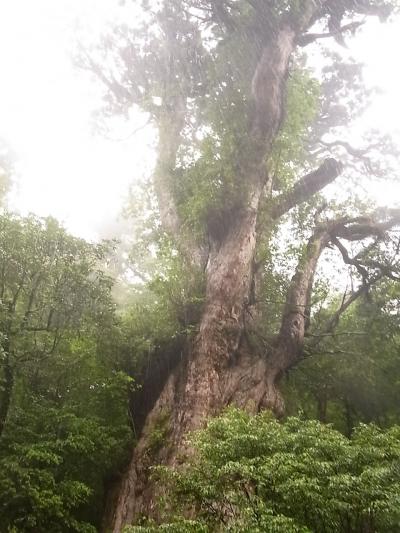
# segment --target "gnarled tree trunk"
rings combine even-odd
[[[304,323],[298,324],[292,310],[305,305],[317,260],[321,251],[323,239],[316,239],[311,246],[317,249],[308,270],[299,274],[300,279],[292,283],[299,285],[298,292],[293,288],[280,335],[270,354],[251,353],[242,338],[246,308],[250,301],[256,243],[256,232],[260,198],[263,192],[270,190],[265,172],[265,163],[282,119],[288,64],[295,45],[296,32],[289,24],[283,24],[262,51],[252,82],[252,89],[255,113],[248,131],[254,141],[256,155],[248,169],[248,196],[234,215],[230,226],[223,235],[210,236],[211,244],[206,270],[206,297],[198,331],[184,357],[169,376],[161,393],[147,417],[127,472],[108,511],[106,526],[117,532],[142,515],[153,516],[157,492],[149,479],[149,467],[156,463],[177,464],[187,450],[185,438],[190,431],[200,428],[208,417],[218,414],[226,405],[235,404],[255,412],[264,406],[282,412],[282,401],[276,384],[285,370],[295,362],[296,343],[300,346],[304,332]],[[270,215],[271,223],[298,202],[303,201],[336,177],[340,170],[338,166],[329,162],[304,179],[298,190],[291,191],[291,196],[279,197]],[[164,442],[158,444],[160,449],[154,450],[153,433],[160,424],[165,426]],[[167,206],[160,205],[161,214],[171,222]],[[163,197],[159,193],[159,200],[163,203]],[[160,153],[166,152],[161,145]]]
[[[242,337],[246,300],[249,296],[251,277],[251,261],[254,250],[248,227],[242,221],[232,238],[232,248],[217,256],[207,289],[207,301],[201,321],[199,332],[190,345],[184,357],[169,376],[161,393],[147,417],[138,443],[134,451],[128,471],[119,490],[118,499],[114,502],[113,531],[117,532],[143,514],[157,517],[156,503],[160,494],[149,479],[149,467],[159,463],[173,465],[183,461],[186,453],[190,453],[186,445],[186,438],[189,432],[201,427],[207,417],[219,414],[227,405],[236,405],[254,413],[263,408],[271,408],[278,414],[282,414],[283,404],[278,387],[282,374],[299,360],[305,334],[313,278],[319,257],[331,237],[327,227],[317,228],[297,269],[288,292],[281,328],[274,344],[268,353],[255,353]],[[161,428],[161,441],[154,447],[153,436]]]
[[[316,227],[297,269],[288,292],[279,333],[267,353],[255,353],[244,337],[246,311],[251,302],[260,200],[270,207],[266,218],[271,225],[293,207],[307,200],[337,177],[342,166],[332,159],[326,160],[318,169],[299,180],[290,191],[272,199],[272,178],[266,174],[267,162],[282,121],[284,110],[286,83],[290,59],[301,37],[316,20],[325,16],[333,17],[336,2],[327,0],[305,0],[300,10],[297,3],[278,17],[275,28],[268,27],[271,3],[255,0],[248,3],[260,13],[260,20],[265,20],[267,36],[262,35],[258,57],[250,83],[251,111],[247,134],[255,148],[250,161],[244,160],[239,173],[246,178],[245,193],[240,204],[235,206],[235,212],[223,213],[224,224],[218,228],[209,227],[209,242],[207,247],[199,246],[180,230],[181,222],[174,201],[172,182],[169,175],[173,170],[185,120],[186,99],[177,87],[165,90],[163,115],[159,116],[159,159],[155,175],[155,189],[159,204],[160,218],[165,230],[175,238],[182,253],[198,267],[203,265],[206,275],[205,301],[196,336],[187,344],[182,358],[175,358],[176,363],[167,375],[159,394],[148,410],[128,469],[109,501],[104,528],[117,533],[140,516],[157,516],[157,490],[149,478],[149,467],[155,464],[177,465],[189,452],[186,440],[188,433],[201,427],[208,417],[219,414],[224,407],[233,404],[255,412],[263,408],[270,408],[282,414],[283,404],[278,388],[282,375],[300,360],[309,317],[310,298],[314,275],[320,255],[327,244],[339,235],[338,228],[345,229],[346,220],[337,225],[327,224]],[[226,11],[209,8],[206,14],[220,18],[228,16]],[[342,9],[363,10],[352,1]],[[176,50],[177,40],[172,42],[171,49]],[[340,10],[339,21],[344,16]]]

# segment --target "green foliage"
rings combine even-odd
[[[113,75],[117,84],[130,92],[130,98],[121,98],[112,91],[107,94],[111,110],[126,112],[133,102],[150,114],[159,128],[159,136],[165,146],[156,171],[173,192],[181,219],[192,238],[199,239],[209,232],[215,235],[223,234],[237,209],[246,206],[248,186],[256,153],[264,148],[255,145],[253,136],[249,135],[249,126],[254,112],[251,82],[262,49],[275,30],[279,16],[290,11],[295,17],[301,2],[270,2],[264,7],[260,4],[255,8],[245,1],[234,2],[234,6],[203,3],[174,1],[161,3],[157,8],[147,1],[142,3],[143,21],[134,28],[124,25],[115,28],[114,32],[104,38],[103,47],[92,54],[95,62],[102,63],[105,55],[108,62],[115,63]],[[293,180],[294,166],[304,161],[304,141],[317,106],[318,92],[317,82],[299,68],[294,68],[290,76],[285,125],[270,163],[273,171],[279,174],[279,188],[289,185],[289,175]],[[186,106],[185,126],[178,141],[179,147],[176,161],[169,161],[171,148],[177,141],[171,131],[171,120],[179,116],[182,106]],[[208,21],[209,31],[205,32],[195,14],[198,7],[205,8],[204,16]],[[170,143],[164,142],[170,133]]]
[[[43,351],[53,342],[55,333],[77,327],[86,316],[101,320],[113,309],[109,294],[112,282],[101,270],[101,262],[105,262],[110,250],[109,244],[92,245],[82,240],[71,236],[52,218],[42,219],[32,216],[25,218],[6,213],[0,217],[0,249],[2,269],[1,286],[0,319],[3,331],[12,335],[15,330],[23,333],[16,341],[15,351],[24,351],[29,343],[35,340],[35,352]]]
[[[320,87],[317,79],[311,76],[310,72],[303,68],[292,69],[288,83],[285,112],[285,120],[280,132],[274,144],[274,148],[271,156],[270,167],[273,174],[279,178],[274,185],[277,189],[287,190],[293,183],[294,179],[298,179],[300,170],[308,156],[306,142],[310,132],[310,127],[316,115],[319,105]]]
[[[277,532],[302,531],[350,532],[368,529],[379,532],[397,531],[400,524],[399,498],[400,478],[400,429],[396,426],[384,432],[375,426],[359,426],[350,440],[330,427],[314,421],[290,418],[284,423],[277,422],[268,412],[253,416],[232,408],[220,417],[210,421],[206,430],[200,432],[192,439],[197,452],[184,467],[174,470],[158,468],[158,475],[169,487],[167,521],[189,508],[194,509],[198,526],[207,527],[206,531],[264,531]],[[184,531],[178,524],[172,529],[165,530]],[[141,531],[154,531],[151,527]]]
[[[176,169],[176,193],[181,214],[188,225],[198,233],[208,227],[213,231],[218,233],[218,229],[214,230],[209,226],[223,227],[227,217],[239,204],[239,200],[246,196],[245,180],[243,175],[239,180],[238,172],[239,166],[239,154],[243,153],[237,145],[237,139],[229,134],[221,140],[218,136],[210,135],[200,145],[201,155],[197,161],[186,169]],[[221,234],[225,230],[221,229]]]
[[[322,336],[314,348],[312,343],[319,337],[310,337],[311,343],[306,350],[307,357],[291,374],[284,387],[288,410],[293,413],[300,408],[310,417],[316,417],[326,422],[330,422],[346,434],[350,434],[356,422],[373,422],[381,426],[389,426],[400,421],[400,414],[398,402],[400,378],[399,351],[399,324],[398,299],[399,289],[396,283],[386,282],[371,291],[368,298],[364,298],[343,316],[333,335]],[[313,334],[318,335],[318,330],[323,328],[325,321],[341,304],[336,298],[330,305],[323,305],[314,318]]]
[[[31,398],[31,405],[22,409],[15,409],[2,439],[0,449],[0,518],[3,530],[56,532],[63,531],[95,531],[101,513],[103,493],[103,479],[113,471],[126,456],[129,440],[129,430],[126,424],[120,425],[116,422],[108,425],[106,416],[97,415],[89,408],[86,416],[79,411],[86,410],[69,405],[60,406],[44,400]]]
[[[113,352],[106,350],[105,336],[112,337],[117,347],[121,342],[111,296],[112,281],[101,269],[106,265],[110,248],[108,244],[93,245],[71,236],[54,220],[5,214],[0,217],[0,251],[1,257],[0,300],[0,430],[0,520],[2,531],[29,532],[96,531],[101,516],[105,482],[126,459],[131,442],[126,393],[132,388],[132,379],[116,369],[111,358]]]
[[[184,261],[174,242],[161,231],[152,189],[145,203],[136,206],[144,225],[138,229],[130,262],[135,283],[131,284],[125,306],[116,317],[111,295],[112,281],[105,273],[111,249],[110,243],[93,245],[69,235],[55,220],[2,214],[0,221],[0,530],[7,532],[93,532],[99,530],[105,491],[127,462],[132,442],[127,402],[134,383],[131,376],[151,366],[153,355],[164,357],[170,341],[193,333],[199,320],[205,292],[204,276]],[[166,524],[158,526],[150,522],[125,529],[129,532],[200,532],[224,530],[238,532],[394,532],[400,530],[400,432],[397,426],[383,432],[374,425],[353,427],[359,419],[387,426],[400,420],[398,403],[400,376],[397,292],[387,285],[372,306],[365,303],[343,320],[335,336],[317,345],[322,354],[335,354],[335,358],[310,358],[293,373],[286,390],[290,408],[331,421],[351,439],[318,422],[291,418],[281,424],[266,413],[252,417],[238,410],[228,411],[192,439],[196,451],[179,470],[158,469],[154,472],[170,491],[163,511]],[[183,228],[180,238],[198,240],[211,235],[214,247],[246,204],[255,163],[266,150],[256,145],[250,128],[253,110],[251,82],[262,51],[276,30],[279,16],[300,18],[305,3],[300,0],[209,2],[171,0],[158,3],[143,1],[142,25],[123,24],[103,39],[104,49],[93,53],[90,65],[113,88],[105,98],[108,114],[117,110],[128,115],[136,104],[158,125],[163,148],[156,174],[174,196]],[[359,66],[333,57],[333,64],[322,73],[322,89],[305,68],[301,57],[289,73],[285,119],[266,164],[275,184],[273,194],[288,190],[309,162],[305,144],[313,135],[316,143],[331,129],[341,127],[363,110],[365,90]],[[254,337],[263,344],[259,352],[264,354],[279,326],[290,276],[314,221],[314,204],[298,209],[290,220],[290,240],[282,251],[279,232],[271,228],[267,215],[257,217],[259,273]],[[168,438],[172,414],[166,409],[157,417],[148,439],[148,456],[155,456]],[[317,326],[325,321],[333,306],[323,305],[313,318]],[[8,174],[0,171],[0,203],[9,186]],[[174,117],[183,128],[170,135]],[[320,123],[314,118],[318,107],[322,110]],[[355,337],[345,335],[347,330],[363,333]],[[189,508],[193,520],[184,519]]]
[[[243,52],[234,57],[236,61],[227,61],[225,56],[232,55],[232,46],[236,49],[240,46],[235,38],[235,43],[225,43],[215,60],[214,67],[217,71],[215,75],[219,81],[216,99],[205,99],[201,115],[205,130],[209,132],[199,144],[195,156],[189,157],[184,149],[181,155],[181,161],[174,173],[174,190],[181,215],[191,229],[201,233],[206,228],[213,234],[224,233],[224,226],[231,223],[230,214],[235,212],[247,199],[247,184],[252,181],[248,173],[252,166],[251,162],[258,148],[248,134],[249,117],[251,113],[250,98],[242,81],[243,71],[249,67],[235,64],[242,59],[254,56]],[[288,85],[285,120],[268,163],[271,173],[277,177],[274,187],[285,190],[291,186],[306,158],[306,140],[318,106],[319,86],[316,80],[306,71],[298,68],[292,70]],[[231,68],[228,75],[218,69],[220,63]]]
[[[137,369],[146,366],[153,354],[163,346],[167,346],[173,340],[185,335],[190,335],[194,329],[203,303],[204,281],[202,273],[198,273],[191,271],[173,247],[171,241],[162,236],[151,243],[143,242],[135,247],[135,251],[141,250],[140,256],[146,264],[147,270],[146,274],[147,280],[143,283],[131,284],[127,291],[126,303],[120,311],[120,322],[118,336],[118,342],[122,342],[119,352],[114,355],[123,368],[134,374]],[[110,339],[105,339],[106,344],[110,344]]]
[[[192,332],[199,318],[204,299],[205,285],[204,272],[195,270],[176,248],[172,239],[162,231],[157,217],[154,196],[151,186],[145,184],[136,188],[129,202],[127,213],[134,221],[129,233],[133,235],[129,258],[129,268],[135,278],[134,282],[130,281],[125,290],[124,306],[120,310],[122,336],[125,340],[125,346],[116,357],[123,360],[123,367],[134,373],[135,369],[148,362],[154,352],[162,346],[166,346],[173,340]]]
[[[160,531],[165,531],[171,533],[208,533],[208,529],[207,526],[196,521],[188,520],[179,520],[179,518],[176,522],[168,524],[157,525],[149,523],[148,525],[142,526],[129,526],[123,529],[123,533],[152,533]]]
[[[181,215],[191,229],[201,233],[206,229],[208,224],[222,225],[226,216],[246,199],[246,182],[249,176],[243,174],[243,169],[249,168],[255,149],[247,132],[251,111],[248,81],[253,65],[248,61],[248,57],[256,58],[257,43],[252,39],[243,39],[243,32],[248,32],[246,15],[242,14],[240,28],[220,45],[211,51],[206,73],[207,85],[194,110],[195,116],[193,132],[199,140],[195,145],[183,146],[179,154],[179,160],[174,175],[174,190]]]

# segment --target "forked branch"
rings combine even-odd
[[[304,253],[300,259],[286,297],[286,302],[282,318],[281,327],[274,344],[274,355],[277,368],[282,372],[288,369],[299,361],[303,355],[304,341],[310,322],[311,299],[314,277],[318,264],[319,259],[324,249],[330,244],[334,244],[339,250],[345,263],[354,266],[361,276],[362,282],[359,287],[349,295],[343,297],[340,307],[328,320],[313,342],[315,347],[320,341],[320,335],[325,335],[333,332],[344,312],[362,295],[367,293],[369,288],[385,277],[400,281],[396,265],[389,265],[368,257],[372,245],[366,246],[364,254],[360,253],[352,258],[348,251],[338,238],[339,234],[346,235],[347,240],[352,241],[357,240],[361,241],[369,237],[375,237],[380,234],[382,240],[385,236],[385,232],[400,224],[400,214],[397,209],[383,213],[376,212],[368,217],[345,218],[321,223],[316,227]]]

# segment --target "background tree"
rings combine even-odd
[[[127,458],[126,454],[132,441],[128,415],[127,392],[133,381],[115,367],[113,357],[119,346],[123,348],[123,339],[111,297],[111,280],[104,272],[111,243],[93,245],[69,235],[54,219],[24,218],[6,213],[0,216],[0,434],[0,523],[3,531],[97,531],[103,506],[104,484]],[[112,339],[114,346],[112,351],[108,344]]]
[[[55,220],[49,219],[42,221],[33,217],[25,219],[15,216],[3,215],[0,220],[1,256],[1,283],[0,287],[1,309],[2,395],[0,407],[0,436],[3,431],[12,397],[16,371],[52,356],[71,332],[76,336],[84,325],[84,319],[89,316],[93,318],[108,311],[111,305],[109,298],[110,282],[98,268],[100,260],[105,257],[106,249],[103,245],[95,247],[68,235]]]

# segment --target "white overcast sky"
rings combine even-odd
[[[40,215],[52,215],[63,221],[71,232],[92,240],[101,235],[110,236],[106,231],[117,219],[131,183],[139,176],[149,172],[152,164],[154,139],[153,133],[145,129],[123,142],[97,137],[92,133],[91,116],[100,104],[100,87],[72,65],[71,54],[78,35],[95,36],[118,16],[119,10],[116,0],[0,0],[0,136],[8,141],[18,158],[18,181],[11,200],[12,207],[24,213],[31,211]],[[398,57],[400,50],[400,21],[390,25],[369,24],[360,37],[350,43],[353,51],[367,63],[366,74],[369,83],[380,86],[384,91],[367,115],[369,123],[386,131],[395,131],[400,123],[400,64]],[[139,116],[129,125],[122,124],[109,134],[115,138],[123,138],[143,122],[144,118]],[[394,195],[382,190],[378,192],[380,204]]]

